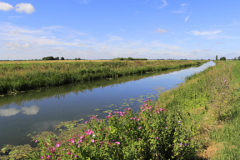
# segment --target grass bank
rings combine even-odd
[[[107,79],[103,79],[92,82],[91,81],[83,82],[76,84],[72,84],[66,85],[59,87],[51,87],[51,90],[47,87],[39,89],[19,92],[19,94],[13,93],[6,94],[1,97],[0,105],[0,109],[3,106],[7,107],[8,106],[13,103],[20,105],[27,101],[48,99],[55,97],[64,97],[73,92],[75,93],[80,92],[84,92],[85,90],[89,90],[91,91],[96,88],[103,87],[120,84],[125,83],[130,81],[134,81],[142,79],[147,77],[159,75],[181,70],[182,69],[170,69],[164,71],[147,73],[145,74],[135,74],[130,76],[126,76]]]
[[[65,84],[75,83],[94,80],[102,78],[110,78],[117,77],[134,74],[140,74],[148,72],[157,71],[180,68],[196,65],[199,65],[207,61],[180,61],[175,60],[171,61],[103,61],[75,62],[71,62],[61,63],[57,62],[53,63],[49,62],[41,63],[15,63],[17,64],[10,63],[8,64],[4,63],[0,64],[0,95],[9,92],[13,92],[22,91],[30,89],[34,89],[47,86],[57,86]]]

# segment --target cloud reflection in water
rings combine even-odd
[[[35,106],[32,106],[28,108],[29,107],[24,107],[20,110],[19,110],[15,108],[5,109],[1,109],[0,112],[0,116],[7,117],[12,116],[17,114],[21,111],[23,114],[28,115],[35,115],[39,112],[40,108],[38,106],[34,105]]]
[[[12,109],[4,109],[0,110],[0,116],[2,116],[6,117],[15,115],[19,113],[21,111],[15,108],[10,108]]]
[[[28,115],[34,115],[38,113],[39,111],[39,106],[38,108],[35,104],[34,106],[29,107],[31,108],[25,107],[22,108],[22,113]]]

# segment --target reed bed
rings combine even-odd
[[[147,72],[167,70],[170,69],[182,68],[195,65],[199,65],[207,61],[192,61],[168,60],[166,61],[96,61],[98,62],[93,61],[83,62],[85,61],[77,62],[69,62],[61,63],[57,62],[51,63],[52,62],[38,63],[24,63],[4,64],[0,64],[0,93],[5,94],[3,93],[11,92],[22,91],[30,89],[34,89],[47,86],[57,86],[65,84],[76,83],[85,81],[89,81],[104,78],[111,78],[129,75],[134,74],[142,74]]]

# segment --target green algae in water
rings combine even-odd
[[[103,111],[103,113],[111,113],[113,111],[111,110],[105,110],[107,111]]]
[[[135,101],[137,99],[133,98],[130,98],[129,101]]]
[[[107,107],[111,107],[115,105],[113,104],[110,105],[110,106]]]

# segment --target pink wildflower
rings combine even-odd
[[[115,142],[115,144],[120,145],[120,142],[116,141],[118,142]]]
[[[74,138],[72,138],[71,141],[72,144],[75,143]]]
[[[72,153],[70,151],[66,154],[70,155]]]
[[[54,153],[55,152],[55,148],[54,147],[50,149],[52,150],[49,152]]]
[[[92,139],[92,143],[96,142],[94,141],[96,140]]]
[[[90,135],[95,133],[91,130],[89,130],[85,132],[87,133],[85,134]]]
[[[57,148],[61,146],[60,145],[59,143],[57,144],[56,145]]]
[[[35,143],[39,142],[37,141],[39,140],[35,140]]]

